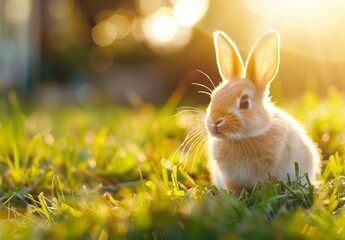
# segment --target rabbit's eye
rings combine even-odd
[[[243,109],[248,109],[249,107],[249,97],[246,95],[245,95],[241,97],[240,102],[240,108]]]

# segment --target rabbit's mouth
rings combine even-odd
[[[213,124],[209,122],[206,126],[209,136],[219,139],[241,139],[244,137],[241,132],[239,132],[231,131],[229,128],[228,130],[226,125],[222,126],[222,125]]]
[[[210,136],[218,138],[238,138],[238,136],[240,129],[240,125],[239,118],[238,118],[233,114],[227,113],[229,114],[223,115],[217,114],[217,112],[215,112],[207,117],[206,120],[205,124],[208,132]]]
[[[225,132],[224,128],[221,124],[217,123],[208,122],[207,127],[207,129],[210,135],[217,138],[224,138],[225,136]]]
[[[209,129],[209,133],[210,131],[211,135],[217,136],[222,135],[224,135],[222,131],[222,127],[221,126],[213,125],[215,126],[210,126]]]

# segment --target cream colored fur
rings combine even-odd
[[[235,44],[223,32],[217,31],[214,35],[218,68],[223,79],[222,84],[216,88],[212,95],[211,100],[206,113],[205,126],[208,133],[209,151],[210,157],[209,166],[214,184],[219,187],[228,189],[238,193],[243,188],[252,189],[258,181],[263,181],[267,179],[269,174],[275,179],[287,180],[288,173],[293,180],[295,174],[295,162],[298,163],[300,176],[307,174],[311,182],[315,181],[320,170],[320,160],[317,149],[300,124],[286,113],[273,105],[268,97],[270,81],[275,77],[279,64],[279,34],[275,31],[266,32],[255,44],[249,56],[245,68]],[[249,108],[239,108],[240,100],[244,95],[248,100]]]

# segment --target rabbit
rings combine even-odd
[[[307,135],[302,126],[293,118],[282,110],[278,108],[270,101],[269,92],[270,84],[277,74],[280,58],[280,37],[278,31],[272,30],[262,35],[254,45],[244,66],[238,50],[232,40],[222,31],[213,32],[216,54],[217,66],[222,79],[220,85],[216,87],[212,93],[210,102],[207,108],[204,123],[206,129],[208,142],[209,168],[213,183],[219,188],[224,188],[239,194],[244,187],[250,192],[257,182],[267,180],[271,175],[272,179],[288,181],[288,174],[292,180],[295,176],[295,162],[298,163],[300,177],[307,173],[311,183],[314,183],[320,171],[320,157],[317,147]]]

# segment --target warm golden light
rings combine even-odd
[[[296,20],[303,21],[303,24],[307,24],[308,26],[315,27],[318,22],[326,20],[328,19],[323,19],[324,14],[328,12],[329,8],[333,5],[332,1],[320,0],[261,0],[245,0],[245,4],[248,10],[265,18],[270,19],[278,19],[279,17],[281,21],[289,22],[289,23],[294,25]]]
[[[137,5],[138,9],[142,15],[146,16],[152,14],[156,11],[162,6],[163,2],[163,0],[137,0]]]
[[[131,25],[131,34],[134,39],[138,42],[144,42],[146,38],[145,34],[144,33],[143,20],[140,18],[136,18],[132,20]]]
[[[177,32],[177,25],[172,15],[172,12],[170,8],[162,7],[153,14],[147,17],[143,21],[143,31],[146,37],[152,45],[163,45],[167,44],[172,41]]]
[[[190,40],[192,33],[192,28],[183,26],[177,23],[176,19],[174,18],[172,8],[163,7],[158,10],[152,15],[145,18],[143,22],[142,21],[143,32],[150,47],[154,50],[160,53],[167,52],[173,52],[185,46]]]
[[[113,43],[113,42],[116,38],[117,33],[117,29],[115,25],[112,23],[107,21],[103,21],[99,23],[92,29],[92,38],[95,43],[99,46],[103,46],[102,47],[108,46]]]
[[[119,13],[115,13],[113,16],[108,19],[108,22],[112,23],[115,27],[116,25],[117,33],[117,39],[123,39],[130,33],[131,27],[131,23],[129,19],[126,15]]]
[[[345,47],[343,43],[345,42],[345,35],[343,30],[343,24],[345,21],[345,16],[344,12],[345,6],[345,1],[315,0],[245,0],[244,2],[247,9],[256,15],[261,17],[264,28],[275,28],[280,31],[284,40],[282,43],[282,49],[301,55],[316,59],[330,61],[345,61]]]
[[[178,1],[177,1],[174,7],[174,15],[178,23],[184,26],[192,26],[198,22],[205,14],[208,8],[208,4],[209,4],[208,0],[180,0]]]
[[[163,42],[168,42],[172,40],[175,36],[177,32],[177,25],[175,20],[173,17],[166,15],[161,15],[163,16],[158,16],[153,20],[152,25],[152,31],[153,35],[158,41]]]

